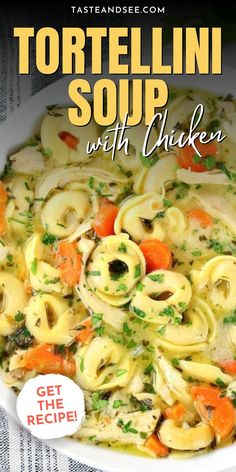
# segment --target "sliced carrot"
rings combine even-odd
[[[235,421],[235,417],[234,408],[232,403],[230,399],[226,397],[222,397],[222,393],[220,389],[207,385],[202,385],[200,386],[195,386],[191,388],[191,393],[195,401],[195,406],[199,414],[203,420],[209,423],[209,424],[217,435],[224,439],[229,436],[232,431],[234,427]]]
[[[0,203],[0,234],[4,234],[2,233],[6,232],[6,222],[5,213],[6,207],[5,203]]]
[[[187,215],[189,219],[192,219],[197,221],[199,225],[203,228],[205,228],[209,227],[213,225],[213,221],[211,216],[205,211],[201,209],[195,208],[197,209],[192,209],[187,212]]]
[[[54,352],[54,346],[49,344],[41,344],[27,351],[23,363],[24,367],[30,370],[35,370],[39,373],[46,374],[53,373],[60,374],[68,376],[73,376],[75,372],[75,361],[70,353],[65,356],[63,356]]]
[[[227,438],[233,430],[235,423],[235,417],[234,408],[230,399],[224,396],[221,400],[217,408],[213,412],[212,417],[210,420],[210,424],[214,431],[223,439]]]
[[[77,146],[79,143],[79,139],[70,133],[66,131],[63,131],[58,134],[58,135],[61,140],[70,148],[76,150]]]
[[[95,216],[95,218],[93,224],[93,228],[95,231],[98,237],[102,238],[114,234],[114,225],[119,209],[119,207],[115,205],[111,202],[107,203],[103,203],[98,212]]]
[[[196,385],[191,387],[191,394],[194,399],[201,402],[202,404],[211,406],[212,407],[217,407],[219,403],[220,399],[221,391],[219,388],[208,385],[202,384],[204,385]]]
[[[5,216],[6,204],[8,196],[8,195],[4,187],[2,182],[0,180],[0,234],[3,234],[6,230],[6,220]]]
[[[159,457],[165,457],[169,454],[169,450],[159,439],[155,433],[152,433],[147,439],[145,443],[145,447],[146,447],[152,451]]]
[[[140,243],[139,247],[143,254],[145,258],[146,262],[146,268],[147,272],[149,272],[160,269],[167,269],[171,267],[172,259],[172,255],[170,250],[168,246],[164,243],[156,239],[148,239],[150,240],[145,240]]]
[[[81,269],[82,263],[80,254],[78,253],[76,243],[60,242],[58,245],[58,249],[56,253],[56,262],[58,267],[60,271],[60,276],[62,281],[66,283],[67,285],[72,286],[76,285],[80,279]]]
[[[83,321],[80,326],[79,329],[76,334],[76,340],[84,344],[87,342],[92,335],[93,334],[92,323],[91,319],[87,319]]]
[[[3,183],[0,180],[0,203],[3,204],[1,203],[6,203],[7,201],[8,196],[7,192],[4,187]]]
[[[236,360],[230,359],[226,360],[225,360],[218,362],[219,366],[227,373],[234,375],[236,375]]]
[[[215,141],[210,142],[205,144],[201,143],[198,139],[195,142],[196,147],[201,154],[202,158],[198,157],[194,148],[188,145],[183,148],[179,149],[178,162],[181,168],[189,169],[195,172],[204,172],[208,170],[204,163],[205,158],[209,156],[215,157],[217,153],[217,146]]]
[[[31,297],[33,290],[33,288],[29,281],[28,282],[25,278],[24,285],[24,286],[26,294],[30,295]],[[20,276],[19,278],[21,278]]]
[[[186,410],[185,406],[181,403],[177,403],[177,404],[167,408],[164,413],[164,416],[169,419],[178,420],[182,420],[186,411]]]

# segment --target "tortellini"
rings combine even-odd
[[[191,286],[189,281],[183,274],[166,270],[158,270],[152,272],[144,277],[141,282],[141,286],[139,285],[131,302],[130,307],[133,313],[147,322],[162,325],[167,325],[169,322],[178,323],[182,320],[182,313],[186,308],[191,298],[192,292]]]
[[[200,423],[193,427],[185,427],[181,426],[178,422],[171,419],[167,419],[169,420],[164,421],[160,428],[159,433],[161,441],[164,444],[168,447],[178,450],[189,451],[187,450],[196,451],[205,448],[212,443],[214,438],[214,434],[210,426],[204,423]]]
[[[236,305],[236,257],[226,255],[224,256],[217,256],[206,262],[200,270],[192,272],[192,278],[195,290],[205,296],[217,312],[223,312],[231,311]]]
[[[86,148],[88,140],[96,142],[99,135],[98,127],[93,119],[87,126],[82,128],[72,125],[68,118],[68,108],[54,108],[46,114],[43,120],[41,128],[41,141],[44,148],[51,151],[53,159],[62,165],[72,162],[82,162],[87,159]]]
[[[40,233],[34,233],[29,239],[26,244],[25,251],[25,258],[28,271],[28,276],[31,284],[34,290],[40,290],[48,293],[55,292],[60,294],[67,295],[70,291],[69,287],[62,282],[60,278],[60,273],[58,269],[47,262],[44,261],[44,251],[45,247],[43,246]],[[32,272],[32,264],[34,264],[34,269]]]
[[[175,239],[178,236],[183,234],[187,226],[185,217],[180,209],[174,206],[167,208],[164,207],[164,200],[163,196],[151,192],[138,196],[133,196],[124,201],[120,208],[119,212],[115,221],[114,228],[115,233],[119,234],[123,232],[128,233],[135,242],[138,243],[143,240],[152,239],[164,240],[167,234],[171,239]]]
[[[38,342],[42,343],[65,344],[65,345],[69,344],[74,340],[75,334],[75,329],[81,320],[80,312],[75,312],[68,304],[65,300],[57,296],[45,293],[41,295],[41,294],[31,297],[28,304],[24,310],[26,323],[28,329]]]
[[[135,192],[139,193],[154,192],[160,193],[163,191],[163,187],[167,185],[176,179],[177,162],[177,158],[175,154],[171,154],[163,153],[162,157],[150,168],[148,169],[144,167],[140,169],[137,173],[135,177],[134,184],[134,188]]]
[[[91,209],[90,196],[88,190],[85,185],[81,185],[71,184],[71,186],[63,191],[59,191],[53,195],[49,197],[42,209],[41,215],[44,226],[48,229],[48,231],[60,238],[69,238],[76,231],[79,224],[81,224],[84,219],[91,214]],[[77,231],[76,236],[78,237]]]
[[[116,234],[119,234],[123,231],[129,234],[136,243],[144,239],[152,239],[150,238],[164,239],[164,233],[157,219],[151,224],[157,214],[163,207],[162,197],[154,193],[147,193],[143,195],[131,197],[122,204],[115,222],[114,229]],[[151,223],[147,228],[147,222]]]
[[[215,340],[217,333],[217,323],[213,313],[209,305],[200,298],[195,296],[191,301],[186,313],[185,318],[183,323],[177,325],[171,324],[166,325],[164,330],[158,340],[159,345],[170,351],[177,352],[197,352],[206,348],[206,343],[210,343]]]
[[[0,283],[1,299],[0,322],[0,335],[6,336],[12,333],[16,327],[16,323],[15,316],[18,312],[22,312],[26,305],[28,301],[27,296],[25,292],[23,283],[19,279],[13,275],[9,273],[1,271],[0,274]]]
[[[178,207],[172,206],[166,210],[164,219],[163,220],[163,227],[165,230],[166,234],[168,234],[169,238],[173,240],[174,241],[180,237],[182,237],[187,227],[186,219],[183,213]]]
[[[91,255],[88,263],[86,267],[86,272],[87,282],[89,286],[96,294],[100,298],[111,305],[118,306],[125,304],[131,299],[135,287],[145,273],[145,260],[143,255],[136,244],[126,237],[118,236],[108,236],[98,245]]]
[[[117,387],[124,387],[129,381],[132,375],[133,369],[132,360],[129,356],[125,348],[111,340],[110,338],[104,336],[93,339],[89,345],[79,348],[76,354],[76,375],[78,383],[84,388],[94,391],[107,390]]]
[[[119,332],[123,330],[123,325],[126,321],[127,317],[125,311],[117,307],[111,306],[107,303],[98,297],[90,288],[87,282],[86,272],[85,268],[89,257],[95,245],[93,242],[82,237],[78,245],[78,249],[80,250],[83,255],[83,262],[80,279],[80,282],[77,288],[80,297],[86,307],[91,311],[95,313],[102,313],[104,322],[111,326]]]
[[[99,208],[98,197],[104,194],[109,196],[111,201],[116,199],[119,193],[119,187],[127,182],[127,178],[114,175],[109,172],[101,170],[97,168],[85,168],[69,167],[61,169],[54,169],[50,171],[40,180],[36,186],[34,207],[37,219],[52,233],[56,235],[59,239],[65,239],[69,241],[73,241],[80,237],[92,228],[92,221]]]

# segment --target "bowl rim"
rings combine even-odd
[[[108,472],[143,472],[144,468],[148,466],[150,472],[156,472],[156,467],[161,472],[171,472],[173,468],[177,472],[188,472],[191,466],[191,472],[198,472],[200,467],[203,472],[219,472],[236,465],[236,454],[234,458],[236,444],[220,448],[207,454],[200,455],[190,459],[178,460],[170,458],[156,460],[151,458],[132,455],[127,453],[87,444],[68,438],[42,441],[62,454],[87,465]],[[21,145],[37,129],[46,105],[51,103],[66,104],[72,103],[67,94],[67,88],[71,80],[78,77],[73,75],[61,78],[41,90],[26,101],[0,125],[0,167],[4,165],[7,155]],[[202,76],[198,75],[190,76],[161,76],[168,84],[205,90],[214,93],[226,94],[231,93],[236,94],[236,69],[224,66],[222,75],[216,76]],[[16,411],[16,395],[0,378],[0,406],[15,420],[19,423]],[[96,80],[103,77],[92,76],[89,68],[84,78],[90,81],[92,86]],[[106,75],[106,67],[103,76]],[[111,78],[117,80],[116,76]],[[136,76],[127,78],[137,78]]]

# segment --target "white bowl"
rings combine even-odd
[[[44,441],[49,445],[66,455],[87,465],[111,472],[142,472],[146,469],[150,472],[173,472],[190,472],[218,472],[236,465],[236,444],[220,449],[215,450],[210,453],[184,460],[175,460],[170,458],[162,459],[152,459],[128,454],[92,445],[86,445],[68,438]],[[4,165],[8,154],[15,150],[38,130],[42,116],[45,110],[45,106],[51,104],[66,104],[70,103],[67,91],[69,83],[73,77],[66,77],[47,87],[31,98],[7,119],[0,127],[0,170]],[[167,81],[171,84],[202,89],[221,94],[236,93],[236,69],[224,68],[224,74],[220,76],[198,76],[168,77]],[[16,396],[12,390],[6,387],[0,378],[0,405],[14,418],[18,421],[15,405],[16,401]],[[88,73],[87,77],[90,82],[94,84],[95,78]]]

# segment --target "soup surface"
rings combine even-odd
[[[92,121],[86,128],[76,128],[68,122],[66,108],[49,107],[42,122],[40,135],[28,140],[15,154],[9,156],[0,184],[0,285],[1,289],[0,338],[1,373],[7,385],[19,392],[27,380],[39,374],[58,373],[71,377],[84,391],[86,406],[86,418],[74,438],[87,442],[121,448],[159,458],[170,454],[188,456],[220,446],[234,440],[236,395],[236,198],[236,117],[235,102],[232,96],[216,96],[200,91],[172,89],[168,105],[169,115],[166,132],[175,129],[177,134],[188,130],[191,116],[197,104],[203,103],[205,111],[200,129],[209,133],[221,129],[228,137],[220,143],[198,144],[202,158],[191,147],[175,148],[168,153],[161,149],[149,158],[143,157],[141,150],[147,127],[142,123],[126,132],[130,144],[128,157],[123,150],[117,152],[113,162],[110,154],[100,150],[91,155],[86,154],[87,143],[107,134]],[[158,128],[153,128],[149,141],[153,146],[158,136]]]

